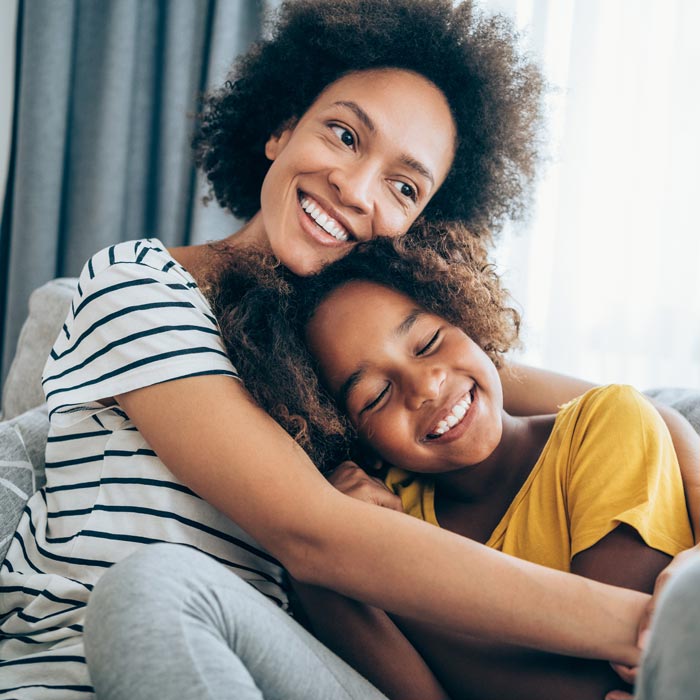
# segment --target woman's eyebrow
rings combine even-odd
[[[334,103],[334,105],[344,107],[352,111],[357,117],[371,133],[376,133],[376,128],[374,123],[364,109],[354,101],[346,101],[342,100]]]
[[[347,412],[347,402],[350,395],[357,386],[361,380],[369,366],[365,361],[354,371],[343,383],[338,391],[338,401],[343,411]],[[427,314],[424,309],[417,307],[410,311],[408,315],[403,320],[394,330],[392,334],[395,337],[401,337],[406,335],[415,324],[420,317]]]
[[[368,130],[372,134],[376,133],[376,126],[370,117],[364,109],[354,101],[349,101],[341,100],[332,104],[343,107],[352,111]],[[404,153],[399,156],[399,161],[416,172],[423,177],[430,181],[434,187],[435,182],[434,177],[430,170],[421,162],[409,154]]]

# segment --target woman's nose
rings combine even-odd
[[[357,213],[363,215],[370,215],[373,210],[373,197],[376,178],[374,171],[370,163],[352,163],[337,167],[331,170],[329,177],[329,182],[335,191],[339,201],[343,205],[352,209]]]
[[[442,388],[446,378],[445,372],[440,367],[428,367],[424,365],[419,365],[406,372],[405,383],[406,400],[408,407],[412,410],[418,410],[426,401],[434,401],[438,399],[441,393]]]

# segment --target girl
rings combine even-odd
[[[652,405],[629,386],[595,388],[561,408],[558,414],[516,419],[503,411],[502,389],[496,368],[517,337],[519,319],[487,262],[485,249],[472,242],[469,256],[441,256],[400,239],[379,241],[360,249],[308,281],[299,281],[300,295],[284,301],[279,313],[269,290],[254,289],[224,317],[226,342],[240,367],[254,348],[256,367],[267,352],[266,366],[277,366],[272,382],[264,372],[250,371],[248,388],[303,443],[310,439],[317,447],[317,460],[330,464],[348,455],[347,437],[355,436],[368,459],[394,464],[385,475],[386,485],[400,497],[397,507],[416,517],[529,561],[639,591],[652,592],[657,575],[675,555],[693,545],[678,464],[668,431]],[[512,646],[455,636],[436,626],[405,618],[400,614],[391,616],[452,698],[600,698],[620,683],[607,664],[537,654]],[[361,610],[337,596],[305,586],[298,586],[307,613],[317,634],[392,697],[426,697],[407,674],[390,620],[368,651]],[[373,485],[358,468],[347,462],[333,473],[330,481],[347,494],[366,499],[359,487]],[[313,379],[310,368],[316,367],[323,387]]]
[[[225,352],[211,308],[202,293],[214,284],[229,259],[253,245],[262,246],[297,274],[307,274],[344,255],[361,240],[406,232],[419,215],[460,219],[480,232],[518,210],[533,169],[541,80],[535,68],[517,51],[512,31],[498,18],[481,19],[468,1],[455,8],[449,0],[307,1],[285,3],[271,35],[240,60],[230,80],[208,101],[195,145],[198,159],[219,201],[248,222],[218,247],[196,246],[168,251],[154,239],[123,243],[100,252],[85,265],[73,306],[43,373],[52,426],[47,449],[47,485],[28,504],[2,568],[0,667],[3,689],[12,689],[13,697],[90,697],[94,685],[104,697],[222,697],[234,687],[239,697],[333,697],[336,692],[371,698],[372,689],[269,605],[260,594],[287,608],[286,568],[296,578],[475,634],[495,634],[540,647],[635,662],[634,633],[646,598],[518,562],[456,536],[351,499],[334,490],[286,433],[251,399]],[[549,375],[527,371],[525,381],[505,388],[513,408],[534,411],[577,394],[580,384],[559,380],[548,390]],[[435,598],[432,575],[411,568],[411,559],[373,537],[377,530],[394,532],[394,541],[418,547],[451,582]],[[493,584],[508,576],[522,604],[522,614],[512,615],[510,598]],[[280,665],[281,648],[289,655],[296,673]],[[544,625],[534,609],[543,608],[551,621]],[[242,589],[232,570],[254,585]],[[389,595],[386,581],[402,582]],[[142,547],[165,542],[185,547]],[[146,618],[150,634],[139,633]]]

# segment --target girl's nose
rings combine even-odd
[[[422,364],[413,367],[411,370],[406,372],[405,380],[406,404],[412,410],[418,410],[425,402],[437,400],[441,393],[446,377],[445,371],[438,367],[430,367]]]

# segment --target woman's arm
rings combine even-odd
[[[442,632],[428,626],[400,620],[399,625],[426,660],[448,692],[457,697],[467,680],[480,700],[538,700],[542,698],[566,698],[570,700],[601,700],[607,692],[621,687],[622,683],[607,663],[544,653],[512,645],[488,642]],[[572,561],[572,571],[584,576],[627,588],[650,591],[658,574],[670,560],[669,556],[648,547],[632,528],[621,525],[593,546],[575,556]]]
[[[385,612],[379,609],[347,598],[329,590],[292,581],[292,585],[315,636],[371,682],[391,700],[448,700],[448,696],[422,658]]]
[[[499,374],[503,385],[505,410],[513,415],[537,415],[557,412],[558,407],[594,387],[592,383],[557,373],[514,363],[504,365]],[[684,417],[668,406],[649,399],[661,415],[670,432],[678,459],[686,495],[686,502],[696,542],[700,542],[700,437]]]
[[[520,561],[386,508],[366,504],[341,494],[328,484],[296,443],[251,399],[240,383],[233,379],[211,375],[186,378],[145,387],[116,397],[119,403],[175,476],[236,522],[284,564],[294,578],[306,583],[319,585],[385,610],[467,633],[584,657],[605,658],[632,665],[639,655],[634,643],[637,622],[647,599],[643,594],[625,591]]]

